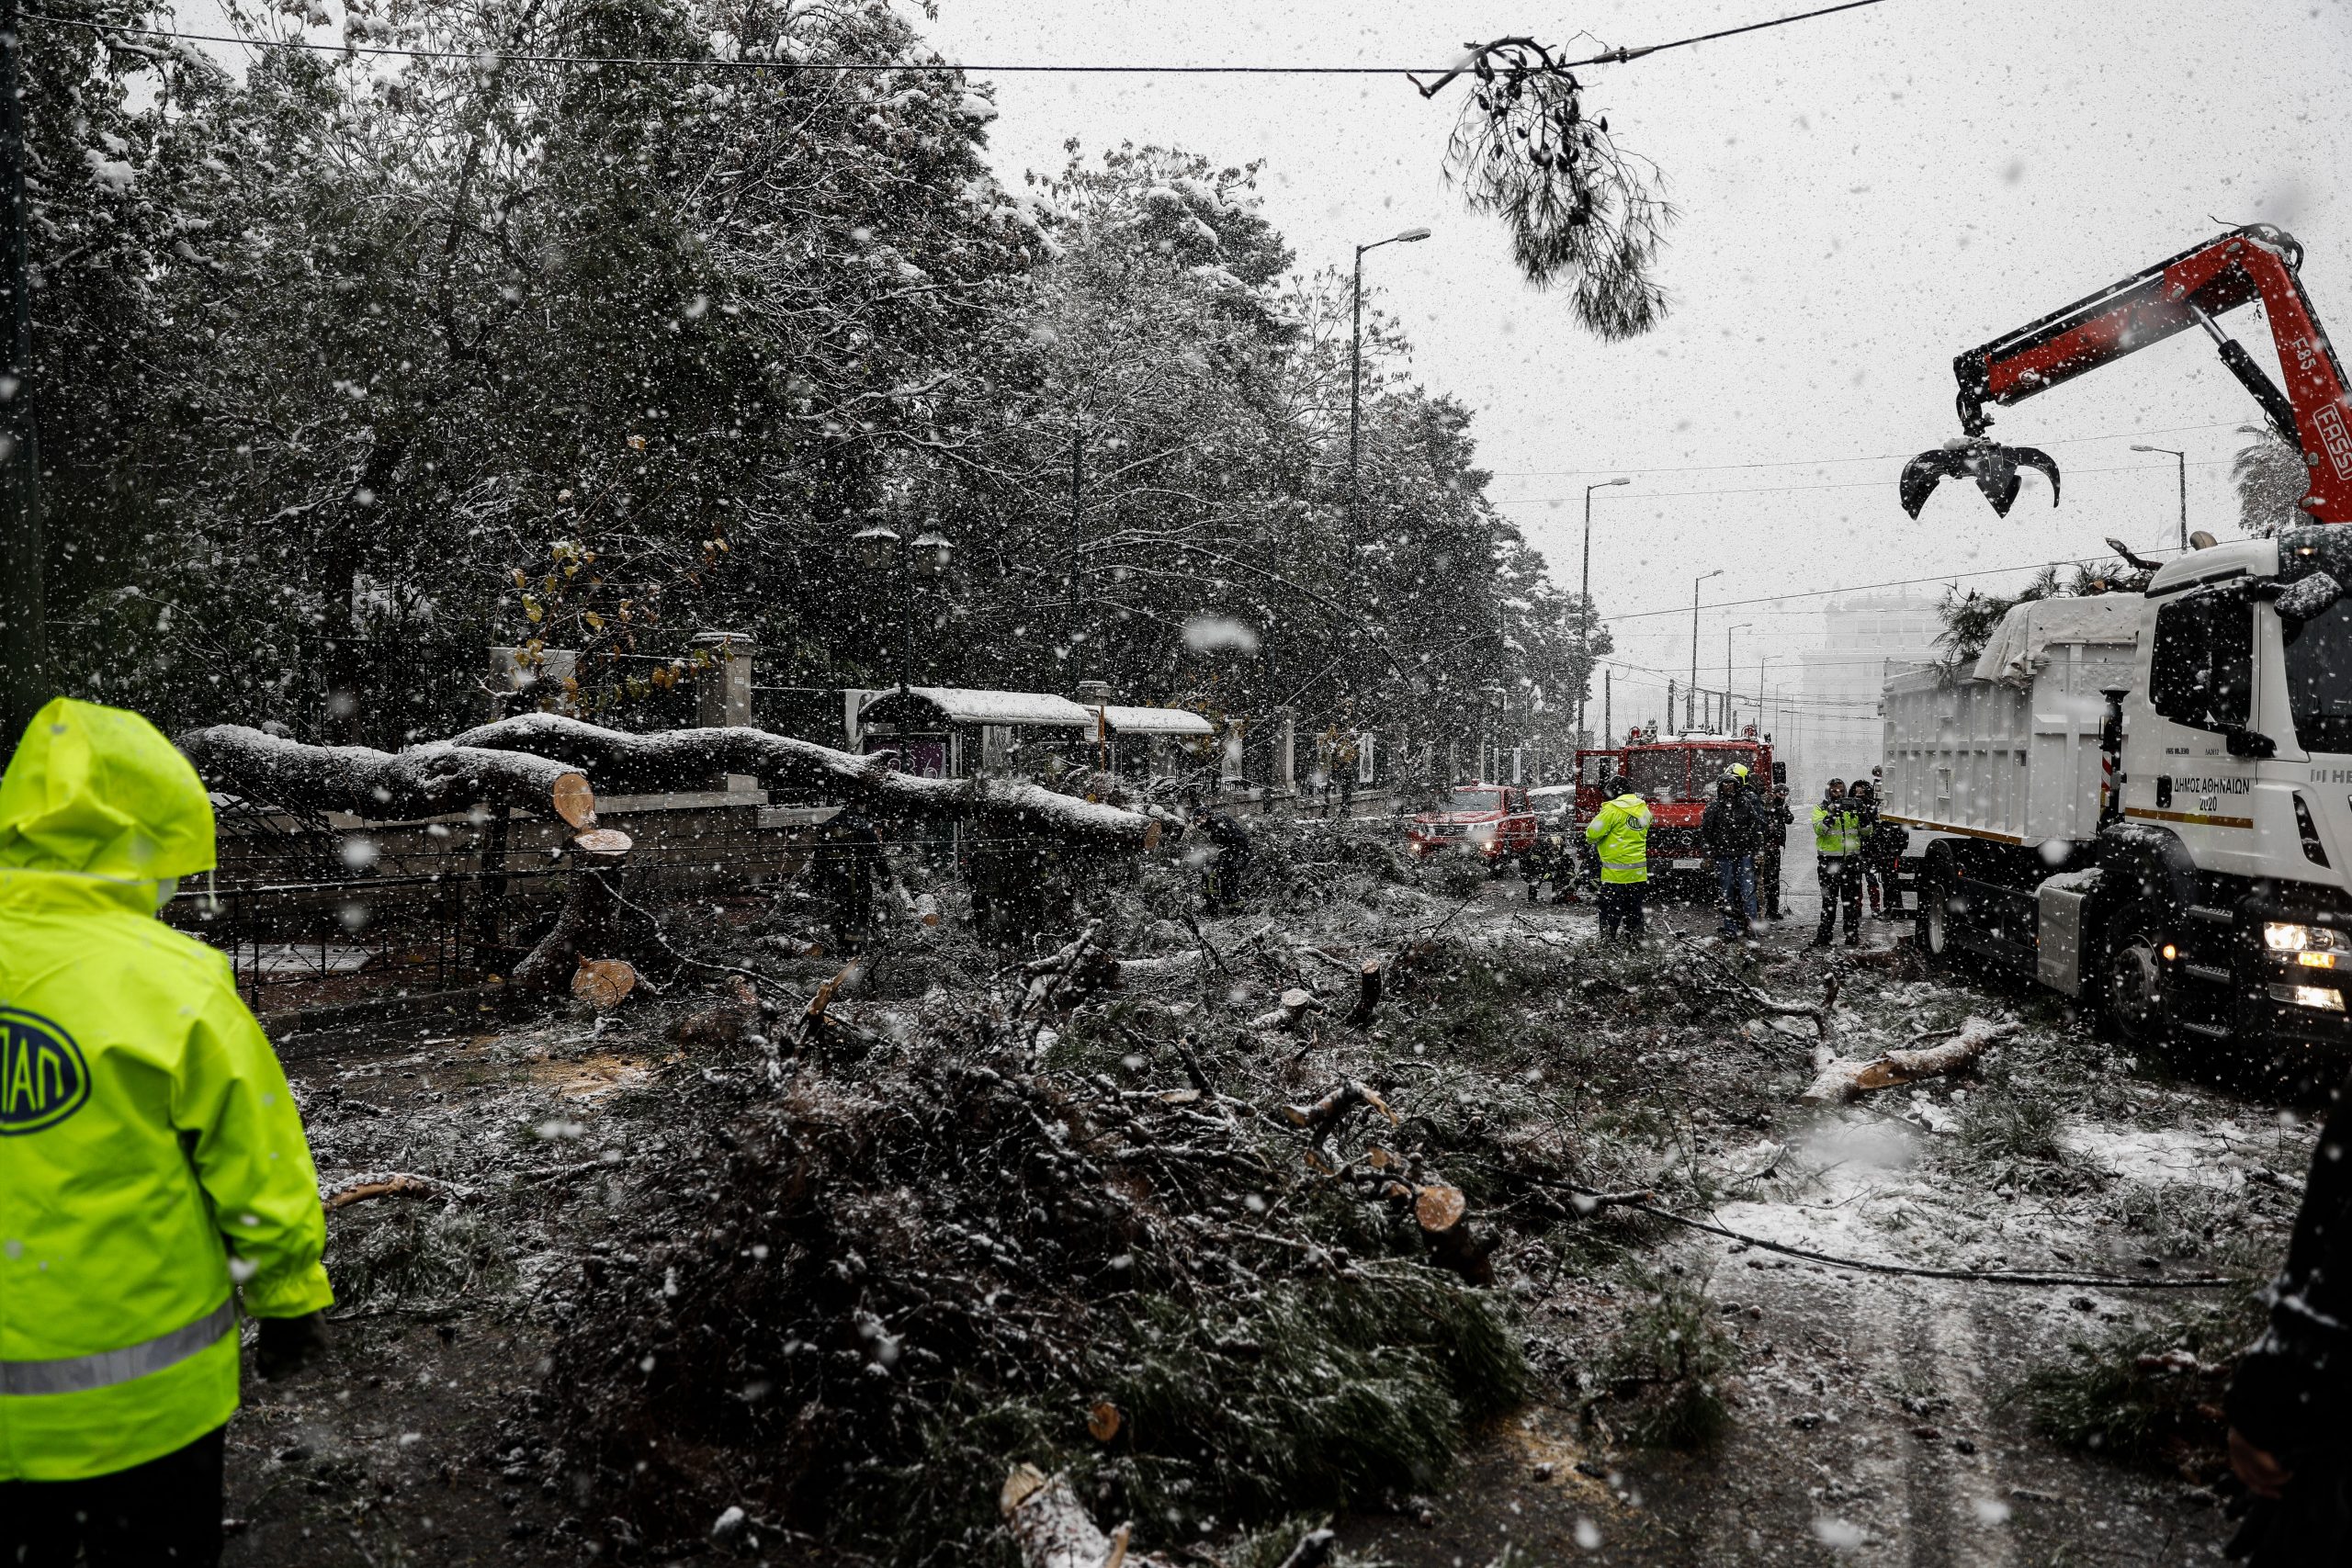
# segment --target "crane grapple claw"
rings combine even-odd
[[[2060,479],[2058,466],[2049,455],[2033,447],[2010,447],[1975,436],[1918,454],[1905,466],[1900,481],[1900,498],[1906,513],[1917,520],[1937,484],[1946,478],[1972,478],[1999,516],[2007,516],[2020,490],[2020,467],[2031,468],[2051,480],[2053,506],[2057,502]]]

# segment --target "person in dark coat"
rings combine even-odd
[[[1251,851],[1248,831],[1232,814],[1204,806],[1194,808],[1193,824],[1216,852],[1208,868],[1208,908],[1212,912],[1228,910],[1238,907],[1243,881],[1250,863]]]
[[[2314,1154],[2283,1267],[2265,1293],[2270,1312],[2267,1328],[2242,1358],[2224,1400],[2231,1464],[2256,1498],[2252,1509],[2226,1551],[2257,1568],[2352,1563],[2352,1427],[2345,1418],[2352,1407],[2352,1124],[2345,1117],[2352,1098],[2352,1077],[2335,1090]]]
[[[1737,778],[1727,773],[1718,783],[1716,798],[1705,808],[1701,828],[1702,841],[1716,872],[1720,894],[1721,934],[1726,941],[1745,936],[1749,929],[1749,906],[1753,898],[1755,853],[1761,836],[1751,799]]]
[[[1882,918],[1889,886],[1882,860],[1873,849],[1882,827],[1875,790],[1870,781],[1858,779],[1849,784],[1848,797],[1860,820],[1864,846],[1854,869],[1871,918]]]
[[[1786,787],[1774,786],[1768,798],[1758,795],[1758,815],[1762,837],[1757,852],[1756,875],[1757,893],[1766,919],[1782,920],[1781,877],[1782,854],[1787,829],[1794,822]]]

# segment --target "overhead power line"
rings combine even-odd
[[[1906,452],[1702,464],[1637,467],[1608,466],[1551,469],[1492,470],[1496,477],[1570,477],[1585,474],[1645,474],[1720,471],[1782,467],[1807,467],[1863,462],[1905,461],[1916,454]],[[2244,422],[2219,422],[2185,426],[2107,433],[2101,434],[2043,440],[2039,445],[2048,446],[2240,428]]]
[[[1597,496],[1597,500],[1622,504],[1644,500],[1699,496],[1724,496],[1820,491],[1846,488],[1883,488],[1891,482],[1882,478],[1863,480],[1718,489],[1697,489],[1674,491],[1631,490],[1621,495]],[[2161,473],[2164,466],[2155,463],[2067,469],[2069,475],[2142,471]],[[1577,502],[1582,498],[1578,495],[1506,498],[1496,500],[1495,504],[1502,506]],[[2188,467],[2220,467],[2230,459],[2211,459],[2190,463]]]
[[[500,51],[427,50],[356,43],[208,34],[24,12],[22,19],[84,29],[232,46],[379,58],[681,70],[761,70],[854,73],[903,71],[950,71],[977,75],[1057,74],[1243,76],[1442,76],[1453,67],[1293,64],[1193,64],[813,61],[507,53]],[[1846,3],[1651,45],[1611,49],[1586,58],[1560,62],[1566,67],[1626,63],[1651,54],[1880,4],[1883,0],[1846,0]]]
[[[1939,573],[1924,577],[1774,594],[1741,600],[1712,602],[1699,607],[1705,610],[1727,609],[1793,600],[1869,592],[1879,589],[1959,581],[1963,579],[2064,567],[2082,567],[2108,558],[2087,557],[2032,562],[2000,568]],[[1597,623],[1669,615],[1690,615],[1694,606],[1684,604],[1674,607],[1592,616]],[[2148,557],[2180,554],[2177,549],[2144,551]]]

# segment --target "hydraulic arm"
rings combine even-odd
[[[1990,407],[2010,405],[2194,326],[2211,335],[2225,365],[2255,398],[2278,433],[2300,449],[2311,477],[2301,506],[2321,523],[2352,522],[2352,416],[2344,373],[2299,281],[2301,247],[2281,230],[2256,225],[2236,229],[1959,356],[1954,362],[1962,438],[1911,459],[1901,477],[1902,504],[1916,519],[1937,483],[1945,477],[1973,477],[2002,516],[2017,497],[2019,467],[2036,468],[2050,479],[2055,505],[2060,474],[2053,459],[2035,448],[2005,446],[1989,439]],[[2288,384],[2282,390],[2243,347],[2221,330],[2217,317],[2259,299]]]

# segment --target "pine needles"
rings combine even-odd
[[[1648,331],[1665,315],[1666,296],[1651,272],[1674,209],[1663,197],[1661,175],[1653,163],[1626,150],[1610,134],[1606,118],[1586,115],[1578,80],[1539,46],[1524,40],[1502,40],[1477,51],[1471,70],[1478,84],[1462,107],[1447,151],[1446,170],[1472,209],[1501,218],[1511,231],[1514,258],[1526,277],[1542,288],[1567,282],[1577,319],[1603,340],[1623,340]]]

